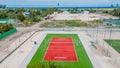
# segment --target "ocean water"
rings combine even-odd
[[[78,6],[51,6],[53,7],[45,6],[41,6],[37,7],[6,7],[6,9],[13,8],[29,8],[27,9],[32,8],[39,8],[43,9],[50,8],[56,8],[63,9],[76,8],[120,8],[120,5],[119,7],[115,7],[105,6],[98,7],[100,6],[96,7],[98,6],[88,6],[84,7]]]

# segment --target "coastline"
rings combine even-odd
[[[22,7],[18,6],[20,7],[6,7],[6,9],[15,8],[27,8],[25,9],[38,8],[42,9],[53,8],[64,9],[77,8],[83,8],[81,9],[90,8],[94,8],[92,9],[101,8],[120,8],[120,6],[118,7],[105,6],[93,6],[89,7],[85,6],[87,7],[75,6],[45,6],[33,7],[29,6],[31,7],[24,7],[20,6]]]

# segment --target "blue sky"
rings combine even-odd
[[[112,4],[116,5],[117,3],[120,4],[120,0],[4,0],[0,0],[0,4],[3,3],[1,4],[5,4],[9,7],[43,7],[41,6],[53,7],[57,6],[58,1],[59,1],[61,7],[62,6],[74,6],[85,7],[89,7],[93,6],[91,7],[95,6],[95,7],[110,6]]]

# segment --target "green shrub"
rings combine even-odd
[[[12,24],[6,23],[0,23],[0,33],[3,33],[10,30],[10,29],[14,28]]]
[[[24,26],[28,26],[29,25],[28,20],[24,20],[23,24]]]
[[[50,62],[43,62],[35,64],[29,65],[28,64],[27,68],[71,68],[69,66],[65,66],[65,67],[60,65],[56,65],[54,62],[48,61]]]
[[[52,26],[57,27],[83,27],[88,26],[87,23],[76,20],[63,20],[61,21],[56,21],[50,22],[46,22],[42,24],[42,27],[48,27]]]

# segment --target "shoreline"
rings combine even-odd
[[[120,6],[118,7],[105,6],[95,6],[87,7],[75,6],[47,6],[35,7],[37,6],[33,7],[31,6],[27,7],[26,5],[26,7],[20,6],[22,7],[19,6],[17,7],[6,7],[6,9],[15,8],[24,8],[28,9],[35,8],[42,9],[53,8],[64,9],[77,8],[81,9],[92,8],[92,9],[101,8],[102,10],[102,8],[106,9],[104,8],[109,9],[112,8],[110,9],[116,8],[120,8]]]

